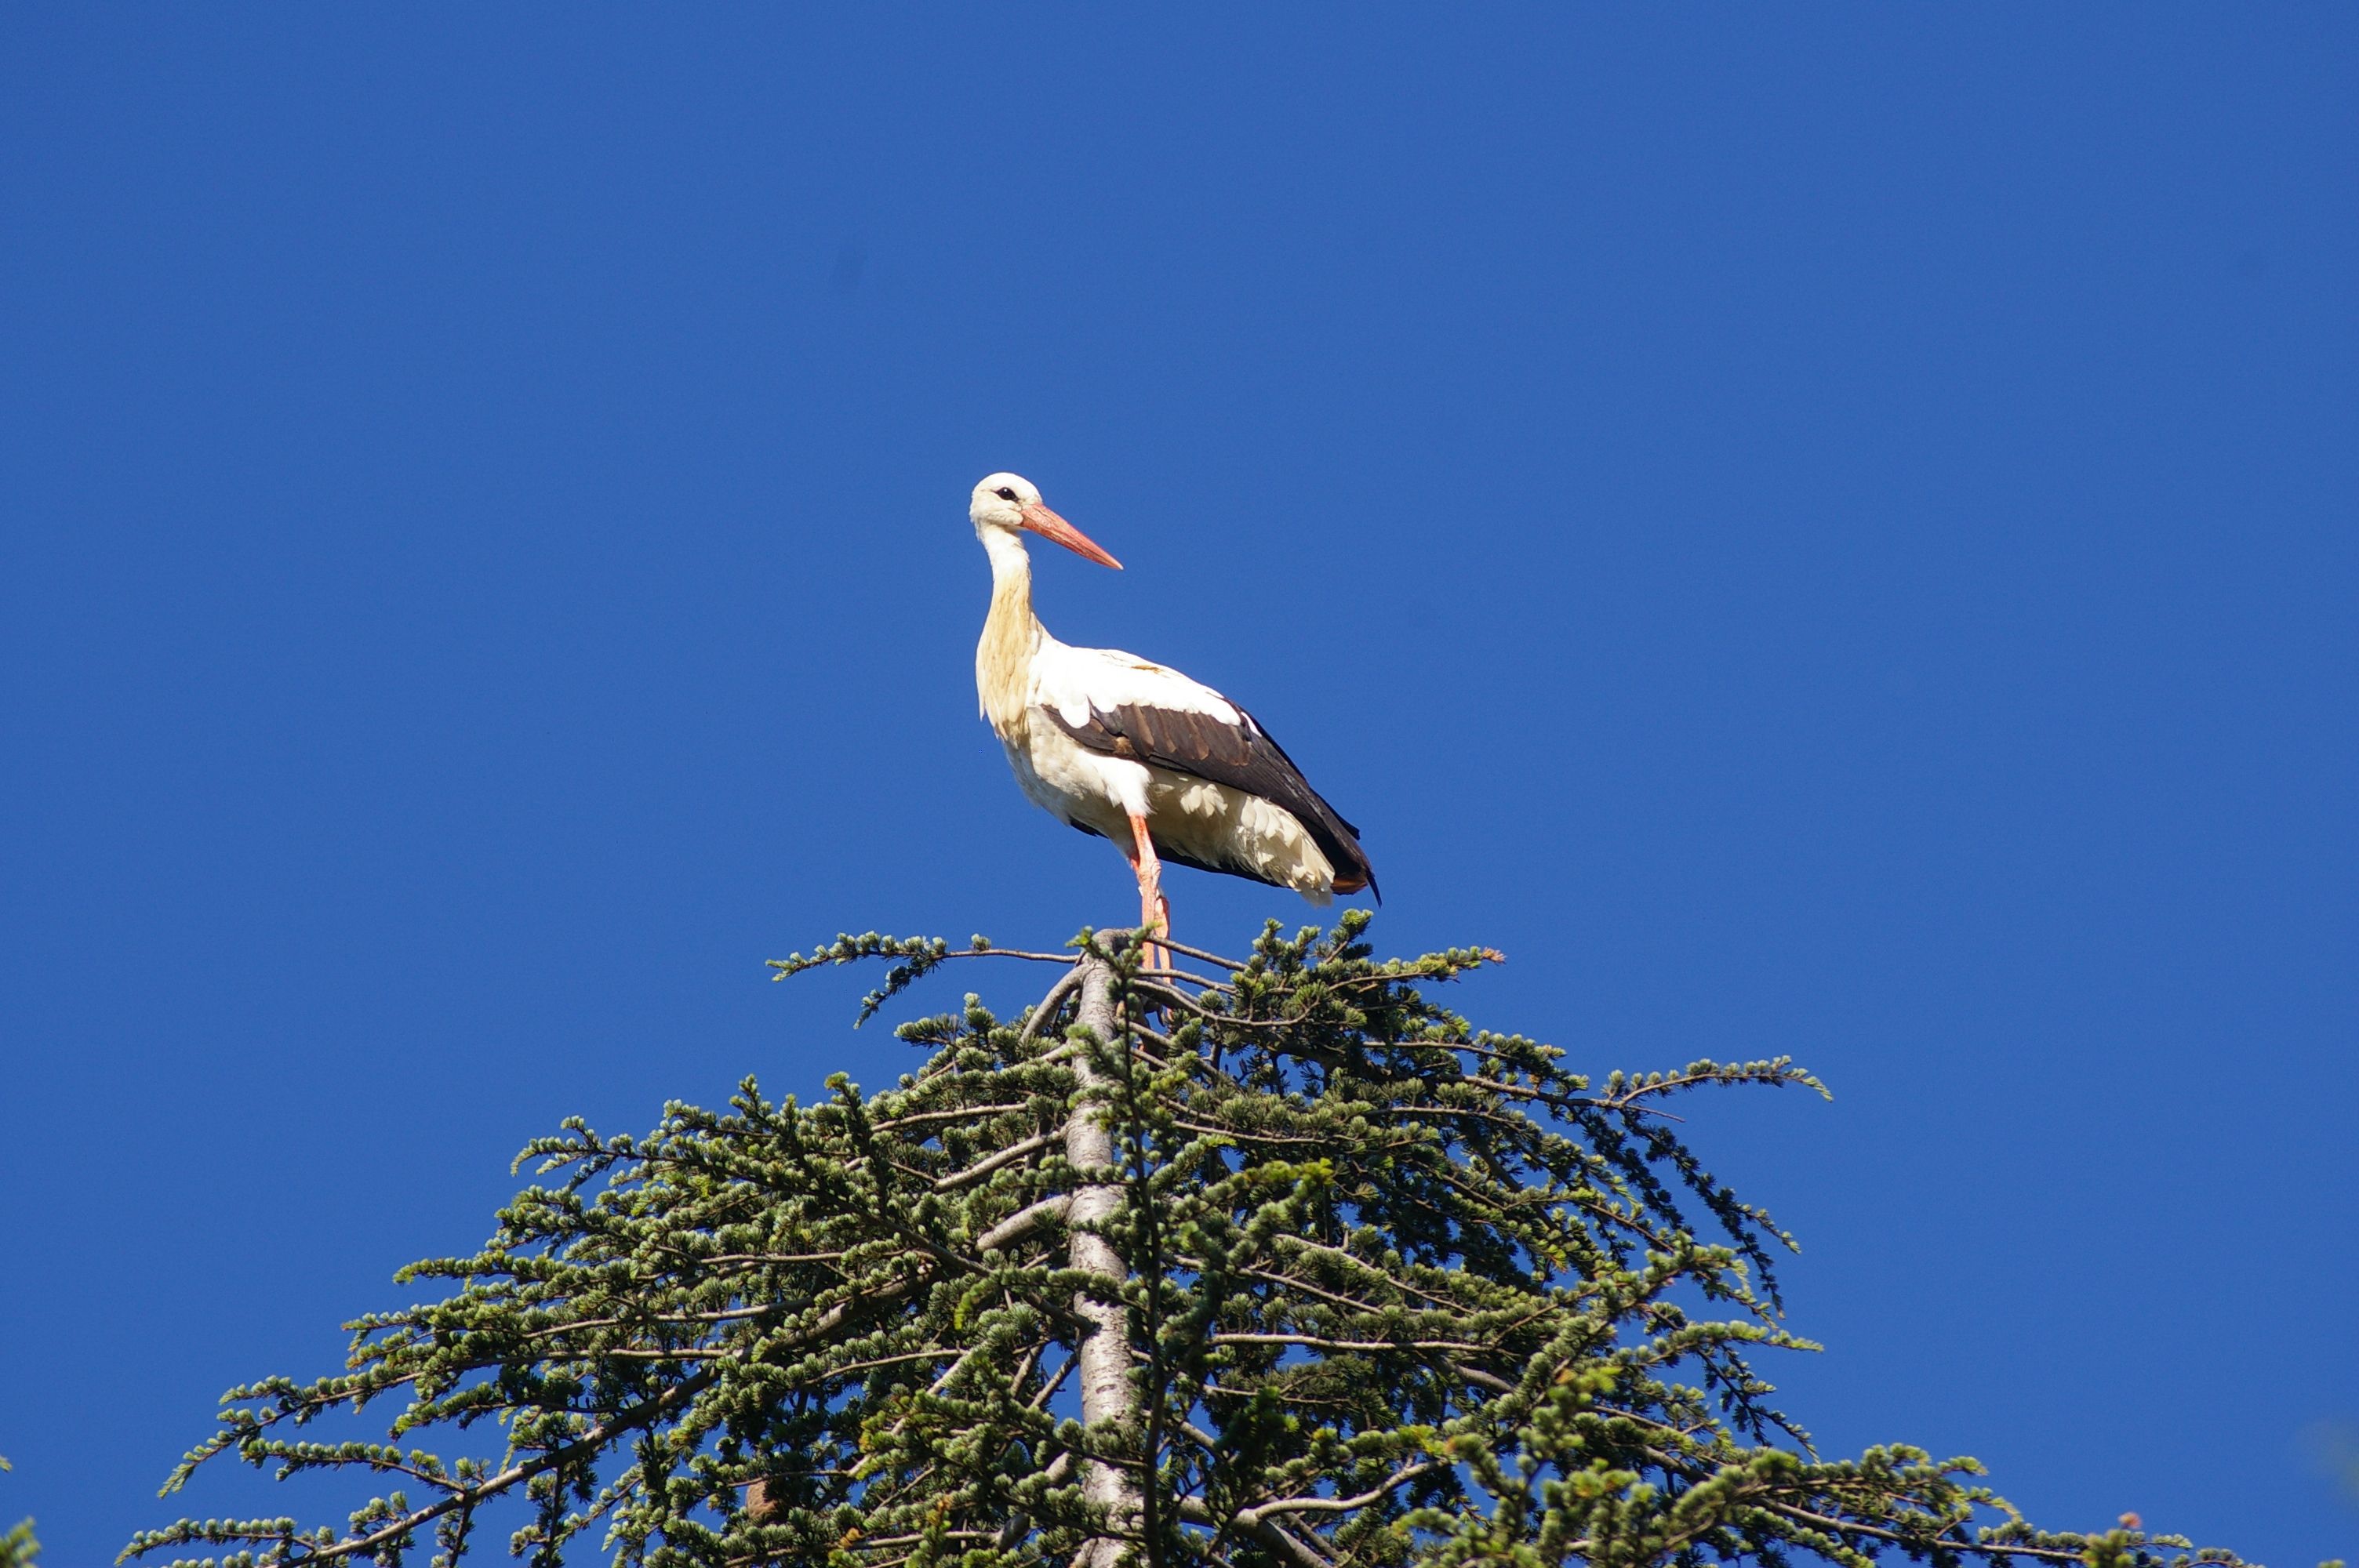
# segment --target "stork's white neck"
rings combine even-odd
[[[995,600],[1012,583],[1020,586],[1028,606],[1030,573],[1028,553],[1020,535],[1005,528],[994,526],[977,529],[993,570]]]
[[[1047,634],[1033,612],[1028,554],[1020,536],[1007,530],[992,527],[978,529],[993,568],[993,595],[976,654],[977,687],[983,713],[1005,740],[1021,731],[1027,705],[1032,659]]]

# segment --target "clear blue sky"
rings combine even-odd
[[[65,1568],[178,1511],[152,1492],[235,1379],[337,1365],[342,1317],[395,1300],[393,1268],[484,1235],[515,1147],[571,1112],[628,1129],[756,1071],[777,1092],[897,1071],[903,1048],[846,1026],[864,976],[768,985],[761,961],[846,928],[1049,942],[1136,908],[1120,860],[1023,805],[974,709],[970,658],[987,580],[963,504],[984,471],[1019,470],[1131,568],[1045,562],[1040,608],[1060,634],[1158,656],[1250,702],[1368,838],[1394,949],[1481,940],[1512,956],[1463,1001],[1601,1067],[1794,1053],[1838,1096],[1697,1102],[1689,1129],[1715,1166],[1798,1232],[1793,1322],[1830,1352],[1772,1369],[1830,1449],[1895,1438],[1979,1455],[2043,1519],[2093,1528],[2125,1510],[2294,1568],[2359,1550],[2359,1519],[2304,1435],[2359,1424],[2359,13],[2343,6],[2092,5],[1207,10],[776,8],[9,7],[0,16],[0,1107],[5,1107],[0,1523],[32,1511]],[[1181,935],[1234,949],[1291,896],[1176,871]],[[276,1511],[299,1501],[225,1473],[190,1499],[194,1512]],[[1030,976],[959,974],[916,999],[933,1011],[972,982],[1012,1006]]]

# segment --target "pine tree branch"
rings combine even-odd
[[[1402,1468],[1380,1485],[1351,1498],[1300,1497],[1277,1499],[1240,1510],[1236,1516],[1239,1523],[1256,1524],[1281,1513],[1348,1513],[1365,1509],[1417,1477],[1446,1467],[1442,1460],[1423,1461]]]

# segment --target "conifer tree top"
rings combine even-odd
[[[1977,1465],[1896,1444],[1830,1460],[1772,1400],[1763,1353],[1810,1348],[1784,1325],[1773,1268],[1788,1238],[1701,1165],[1665,1104],[1705,1087],[1819,1087],[1786,1059],[1591,1076],[1533,1039],[1477,1030],[1430,993],[1497,956],[1476,948],[1380,962],[1354,913],[1330,932],[1267,930],[1242,962],[1183,949],[1199,973],[1142,973],[1134,935],[1085,933],[1062,955],[864,935],[780,962],[779,973],[878,957],[892,967],[862,1014],[955,958],[991,956],[1054,965],[1045,995],[1005,1021],[977,1000],[897,1031],[925,1057],[893,1087],[870,1094],[838,1076],[812,1103],[768,1098],[750,1077],[723,1112],[674,1103],[647,1137],[601,1135],[575,1120],[525,1151],[544,1179],[509,1203],[482,1251],[415,1264],[398,1278],[448,1287],[440,1300],[358,1320],[349,1370],[307,1382],[274,1377],[229,1392],[218,1429],[169,1478],[173,1489],[217,1455],[360,1489],[340,1524],[188,1519],[136,1539],[124,1555],[189,1564],[451,1563],[484,1552],[491,1521],[519,1526],[503,1545],[533,1563],[908,1565],[1264,1568],[1829,1562],[2234,1563],[2136,1526],[2077,1533],[2036,1529],[1980,1483]],[[394,1411],[384,1442],[315,1440],[312,1423],[344,1406]]]

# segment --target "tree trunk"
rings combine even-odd
[[[1084,1094],[1072,1110],[1066,1130],[1066,1157],[1083,1179],[1069,1211],[1071,1262],[1075,1269],[1103,1276],[1111,1285],[1127,1281],[1127,1271],[1112,1243],[1082,1227],[1111,1219],[1123,1206],[1123,1195],[1103,1105],[1088,1092],[1103,1083],[1103,1076],[1083,1056],[1075,1068]],[[1087,1325],[1077,1351],[1083,1418],[1094,1446],[1111,1446],[1112,1426],[1129,1421],[1136,1409],[1126,1308],[1120,1302],[1102,1303],[1082,1292],[1074,1297],[1073,1311]],[[1084,1497],[1106,1509],[1114,1527],[1124,1533],[1135,1532],[1142,1509],[1138,1487],[1127,1470],[1091,1460],[1084,1470]],[[1085,957],[1077,1022],[1109,1046],[1122,1040],[1114,1011],[1112,970],[1099,959]],[[1092,1541],[1076,1558],[1075,1568],[1114,1568],[1123,1548],[1120,1539],[1111,1535]]]

